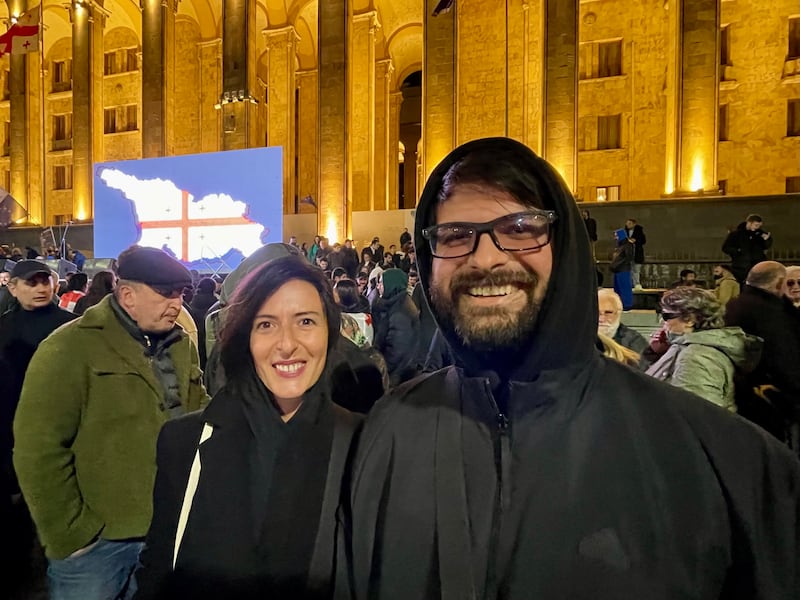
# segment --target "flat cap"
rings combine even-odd
[[[50,276],[52,272],[49,266],[39,261],[27,259],[16,262],[11,272],[10,276],[12,279],[17,278],[28,280],[38,274],[45,274]]]
[[[120,254],[117,260],[117,274],[120,279],[143,283],[159,291],[169,292],[182,289],[191,285],[192,281],[191,273],[184,265],[161,249],[138,246],[132,246]]]

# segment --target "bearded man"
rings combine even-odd
[[[623,304],[619,295],[610,288],[599,288],[598,293],[598,332],[612,339],[619,344],[639,354],[643,353],[649,345],[646,339],[638,332],[622,323],[621,318],[623,311]]]
[[[432,172],[417,208],[415,234],[420,281],[440,330],[454,353],[456,364],[398,386],[371,410],[356,453],[341,537],[346,573],[337,579],[338,593],[356,599],[568,598],[572,600],[636,598],[790,598],[798,595],[800,465],[791,452],[758,428],[691,394],[657,381],[602,356],[595,346],[598,322],[596,283],[588,236],[571,193],[554,168],[518,142],[503,137],[472,141],[456,149]]]

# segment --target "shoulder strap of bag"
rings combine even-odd
[[[213,430],[212,426],[207,423],[204,423],[192,465],[179,517],[174,545],[172,569],[175,568],[180,547],[192,505],[194,496],[198,486],[201,469],[200,453],[199,446],[212,437]]]

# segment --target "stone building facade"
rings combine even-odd
[[[352,211],[413,208],[430,170],[452,147],[475,137],[503,135],[519,139],[552,162],[582,202],[605,202],[726,195],[744,196],[800,193],[800,14],[796,0],[772,0],[768,12],[760,0],[453,0],[451,10],[432,15],[440,0],[106,0],[73,0],[72,4],[44,0],[43,52],[0,58],[2,142],[0,184],[29,209],[31,223],[47,225],[92,218],[92,164],[98,162],[278,145],[284,148],[284,213],[317,212],[318,230],[341,240],[350,230]],[[7,0],[0,13],[7,23],[39,0]]]

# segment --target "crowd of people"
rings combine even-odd
[[[386,250],[377,236],[359,253],[352,241],[265,244],[224,277],[198,276],[161,249],[132,246],[117,258],[115,272],[71,275],[63,287],[46,264],[34,258],[16,260],[3,291],[11,299],[0,319],[0,362],[2,393],[2,526],[25,558],[24,544],[37,539],[46,555],[49,595],[55,600],[206,598],[640,598],[789,599],[800,595],[800,434],[800,269],[751,256],[740,285],[736,268],[719,265],[716,290],[701,289],[687,272],[660,299],[662,326],[649,340],[622,322],[629,293],[638,284],[637,245],[646,243],[643,229],[632,219],[616,232],[619,261],[613,288],[598,288],[591,226],[553,167],[513,139],[491,138],[462,144],[433,171],[420,198],[413,235],[406,229]],[[11,561],[1,581],[12,583],[17,575]],[[767,239],[749,224],[741,237]]]

